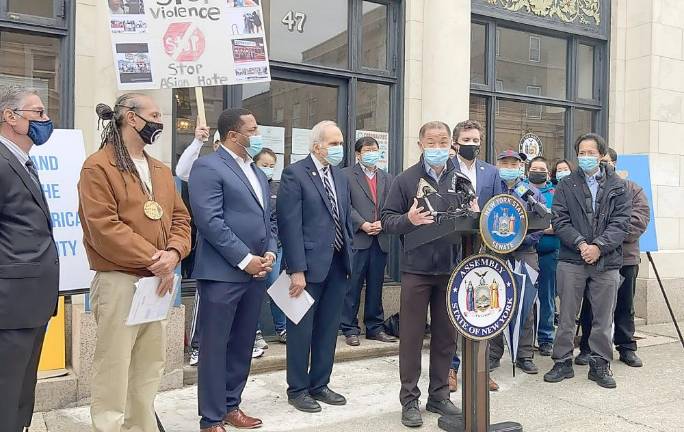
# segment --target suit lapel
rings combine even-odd
[[[343,192],[347,190],[343,187],[343,184],[346,180],[340,169],[336,167],[330,167],[334,183],[338,212],[341,221],[344,223],[344,212],[341,211],[347,203],[343,202],[346,198],[346,194]]]
[[[475,161],[476,175],[476,196],[480,197],[484,181],[484,175],[485,171],[486,170],[482,169],[482,165],[479,159]]]
[[[0,143],[0,152],[8,161],[11,167],[20,178],[32,195],[34,199],[41,209],[42,209],[50,224],[52,226],[46,201],[42,191],[31,178],[29,174],[19,161],[6,147],[3,143]]]
[[[310,154],[305,160],[306,162],[305,167],[308,176],[314,184],[322,198],[328,210],[332,216],[333,213],[330,201],[324,187],[322,180],[314,162]]]
[[[219,154],[226,164],[244,184],[262,209],[263,211],[263,207],[259,204],[259,200],[254,190],[245,174],[240,167],[231,154],[224,149],[219,146]]]
[[[387,174],[379,169],[376,171],[377,181],[377,202],[376,204],[378,208],[380,208],[382,201],[383,194],[385,190],[386,186]]]
[[[371,202],[373,202],[373,198],[368,184],[367,177],[365,173],[358,163],[354,168],[355,179],[358,183]],[[380,196],[379,190],[377,195]],[[377,177],[377,172],[376,175]]]

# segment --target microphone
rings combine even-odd
[[[541,217],[547,216],[550,212],[546,207],[546,206],[540,203],[535,199],[533,191],[524,184],[520,183],[514,190],[520,197],[524,201],[531,205],[535,213],[536,213]]]

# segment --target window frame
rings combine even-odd
[[[470,95],[485,97],[487,101],[487,160],[493,163],[496,122],[500,100],[553,106],[566,108],[565,129],[565,158],[575,158],[573,151],[575,110],[579,109],[592,111],[593,130],[608,139],[608,88],[609,70],[607,61],[610,38],[592,38],[580,34],[547,29],[493,17],[472,14],[472,23],[486,25],[485,62],[486,80],[488,84],[470,83]],[[498,38],[500,28],[515,30],[531,33],[530,36],[547,36],[566,39],[567,43],[566,82],[566,98],[558,98],[525,94],[496,89],[496,61],[500,54],[497,50]],[[593,93],[594,99],[590,100],[577,97],[578,64],[577,59],[579,44],[589,45],[594,48]]]
[[[528,46],[529,54],[529,61],[533,63],[541,63],[541,37],[537,35],[529,35],[529,48]],[[537,47],[535,49],[537,54],[536,58],[533,58],[533,45],[533,41],[537,41],[536,42]]]
[[[9,5],[8,0],[0,0],[0,32],[23,33],[59,39],[59,67],[60,115],[60,128],[74,128],[74,122],[75,92],[74,87],[75,39],[74,35],[75,11],[75,0],[52,0],[56,13],[59,9],[64,16],[60,18],[51,19],[22,14],[9,13],[7,9]]]

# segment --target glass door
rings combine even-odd
[[[309,152],[309,132],[314,125],[323,120],[336,121],[345,136],[346,147],[345,152],[348,156],[352,151],[352,137],[347,137],[347,80],[306,76],[305,74],[281,73],[275,72],[271,82],[244,85],[242,91],[242,106],[254,113],[259,125],[261,134],[264,138],[264,147],[268,147],[277,154],[278,164],[274,178],[279,179],[283,168],[307,156]]]

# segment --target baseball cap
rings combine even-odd
[[[506,150],[498,154],[497,159],[497,160],[501,160],[507,158],[512,158],[516,159],[520,161],[524,161],[528,158],[525,154],[516,152],[513,150]]]
[[[214,135],[214,138],[213,143],[216,143],[217,141],[221,141],[221,137],[219,131],[217,130]]]

